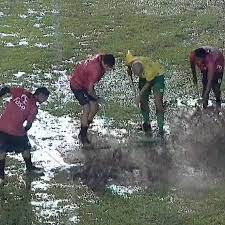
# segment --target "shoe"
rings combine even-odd
[[[30,173],[40,175],[44,175],[44,171],[43,168],[40,168],[32,165],[32,166],[26,169],[27,172]]]
[[[216,109],[219,109],[217,110],[221,109],[221,101],[217,101],[216,104]]]
[[[80,134],[79,133],[78,138],[83,145],[89,145],[90,143],[90,142],[87,137],[88,136],[83,136]]]
[[[146,132],[151,132],[152,131],[151,126],[151,125],[147,123],[143,123],[142,128],[143,131]]]
[[[166,132],[162,129],[159,129],[158,135],[156,136],[163,138],[165,133]]]

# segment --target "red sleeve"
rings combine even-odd
[[[29,114],[27,118],[27,123],[33,123],[33,122],[36,118],[36,116],[38,112],[38,110],[36,106],[32,106],[30,110]]]

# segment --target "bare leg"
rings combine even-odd
[[[90,107],[90,111],[88,117],[88,125],[93,121],[94,117],[98,111],[99,109],[99,105],[97,101],[90,101],[89,105]]]
[[[83,144],[89,144],[89,141],[87,137],[88,124],[89,126],[88,120],[90,112],[90,104],[86,104],[82,106],[83,109],[81,117],[81,128],[78,136],[80,140]]]
[[[28,170],[32,169],[33,165],[32,166],[31,157],[30,150],[25,150],[27,151],[22,152],[22,156],[24,160],[26,165],[26,169]]]

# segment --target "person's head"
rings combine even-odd
[[[205,58],[207,54],[207,51],[203,48],[199,48],[194,51],[194,52],[197,59],[197,61],[202,62]]]
[[[46,87],[39,87],[39,89],[38,87],[34,93],[34,97],[35,96],[37,100],[40,104],[46,101],[47,101],[48,98],[50,93]]]
[[[140,77],[144,72],[144,67],[142,63],[138,61],[134,61],[131,66],[131,71],[132,69],[133,74]]]
[[[109,71],[113,69],[115,65],[115,57],[111,54],[104,54],[102,57],[102,64],[105,70],[105,71]]]

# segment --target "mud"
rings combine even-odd
[[[92,134],[92,140],[98,141],[99,145],[92,149],[81,149],[70,154],[70,163],[80,162],[81,167],[69,170],[71,178],[74,180],[80,179],[86,185],[95,192],[104,192],[108,185],[113,184],[128,186],[137,186],[143,189],[153,189],[161,185],[177,188],[200,189],[206,189],[222,180],[225,174],[225,146],[224,148],[225,141],[224,137],[225,133],[225,111],[223,108],[219,113],[212,106],[204,110],[199,107],[184,108],[176,112],[174,116],[175,120],[170,123],[171,129],[170,134],[166,135],[163,141],[146,141],[140,142],[137,136],[127,136],[126,141],[113,138],[100,136]]]

